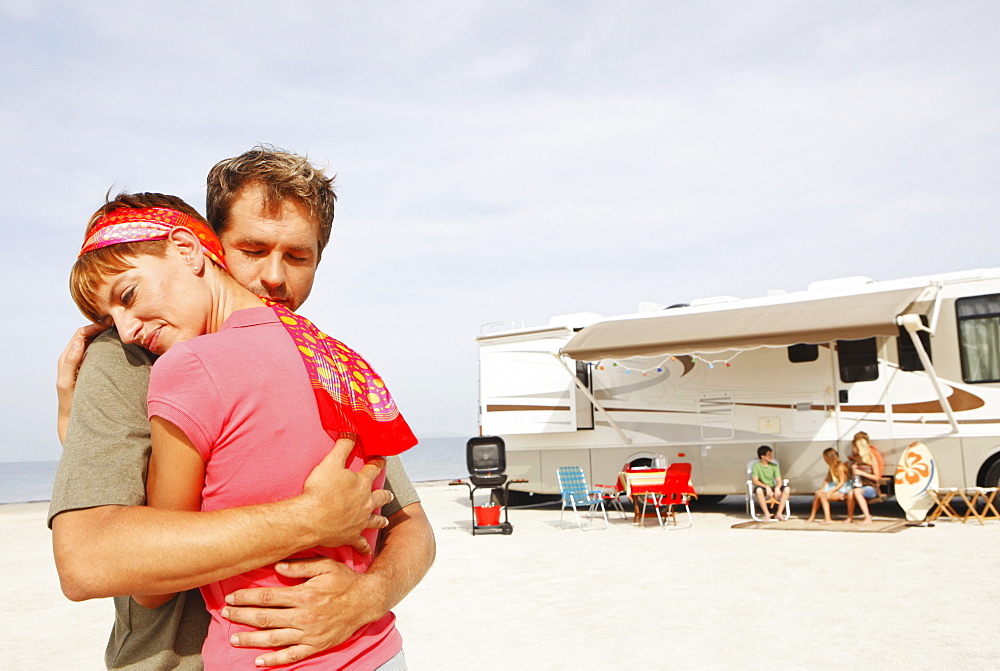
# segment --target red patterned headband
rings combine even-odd
[[[184,213],[164,207],[153,207],[140,209],[119,208],[101,217],[89,233],[81,249],[79,257],[93,250],[117,244],[142,241],[165,240],[174,228],[182,227],[188,229],[197,236],[207,256],[223,269],[228,271],[223,249],[214,231],[205,223]]]

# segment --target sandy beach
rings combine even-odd
[[[954,668],[993,669],[1000,659],[1000,640],[995,635],[1000,589],[996,574],[1000,524],[940,522],[932,528],[906,528],[893,534],[732,529],[746,519],[741,498],[733,497],[695,514],[692,528],[638,527],[612,513],[609,529],[583,532],[559,524],[559,506],[510,511],[513,535],[472,535],[467,489],[440,482],[417,485],[437,536],[438,558],[429,575],[396,610],[410,669],[548,669],[669,668],[712,669],[826,668],[845,664],[890,669]],[[61,595],[51,555],[50,534],[44,524],[47,503],[0,505],[0,530],[4,539],[0,583],[5,607],[0,615],[0,669],[99,669],[113,612],[109,600],[72,604]],[[804,518],[808,499],[793,500],[793,516]],[[884,504],[877,512],[901,519],[894,504]]]

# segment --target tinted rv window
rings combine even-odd
[[[1000,381],[1000,294],[965,298],[956,300],[956,309],[958,324],[962,372],[964,381],[972,383]]]
[[[877,380],[878,376],[878,366],[876,337],[859,340],[841,340],[837,341],[840,375],[842,381],[848,383]]]
[[[818,345],[812,344],[796,344],[788,347],[788,358],[791,363],[811,362],[817,360],[819,351]]]
[[[924,368],[915,347],[909,334],[903,327],[899,327],[899,334],[897,340],[897,352],[900,369],[904,371],[922,371]],[[930,334],[925,331],[919,331],[918,336],[923,347],[929,358],[933,361],[933,357],[930,345]],[[924,326],[928,325],[927,316],[921,315],[921,320]]]
[[[577,388],[575,389],[576,427],[577,430],[590,430],[594,429],[594,407],[588,398]],[[591,390],[591,370],[590,365],[584,362],[576,361],[576,375],[585,388]]]

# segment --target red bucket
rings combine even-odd
[[[497,505],[487,505],[485,506],[475,506],[474,510],[477,526],[498,526],[500,523],[500,513],[501,507]]]

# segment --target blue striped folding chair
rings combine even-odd
[[[602,512],[605,524],[603,528],[608,528],[608,518],[601,490],[588,490],[585,474],[581,467],[566,466],[558,468],[557,474],[562,500],[560,515],[560,525],[567,506],[572,507],[579,528],[585,530],[592,527],[594,514],[598,507]],[[581,519],[578,508],[586,507],[588,514],[588,524],[584,526]]]

